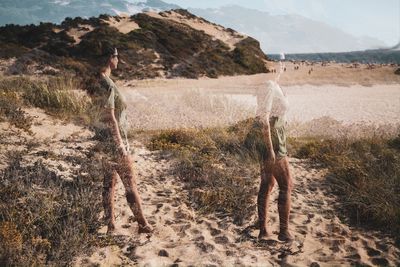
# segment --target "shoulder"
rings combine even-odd
[[[115,84],[114,83],[110,78],[103,76],[101,76],[99,80],[99,83],[102,89],[101,91],[105,93],[113,93],[117,89]]]

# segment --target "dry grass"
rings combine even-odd
[[[26,112],[21,109],[22,105],[21,101],[18,97],[17,93],[10,91],[2,91],[0,94],[0,121],[9,121],[11,125],[13,125],[18,128],[22,129],[30,133],[30,128],[32,124],[32,121],[30,117]]]
[[[42,161],[37,161],[28,166],[23,166],[21,162],[23,155],[29,151],[11,154],[8,168],[0,175],[0,237],[0,265],[24,266],[29,265],[67,265],[76,254],[84,252],[95,239],[99,225],[98,216],[101,209],[101,175],[98,164],[87,158],[71,158],[67,159],[83,166],[79,172],[75,173],[72,181],[62,179],[46,167]],[[89,175],[80,175],[85,172]]]
[[[330,171],[329,180],[331,181],[332,187],[341,200],[340,205],[352,221],[359,225],[366,225],[378,229],[394,233],[398,236],[400,232],[400,161],[399,153],[400,151],[400,134],[398,137],[389,139],[376,136],[373,138],[367,138],[355,140],[346,138],[330,139],[326,140],[313,138],[292,140],[292,146],[296,151],[296,157],[309,159],[313,162],[326,168]]]
[[[63,265],[69,265],[74,256],[85,252],[97,239],[97,230],[100,224],[98,215],[101,210],[102,173],[98,162],[92,158],[92,152],[79,156],[68,156],[58,159],[69,165],[79,166],[66,180],[58,176],[40,157],[27,165],[21,160],[27,157],[31,147],[43,145],[37,142],[26,146],[24,150],[7,155],[8,161],[8,167],[0,173],[0,266]],[[71,77],[54,77],[38,81],[34,79],[19,77],[6,78],[2,77],[0,81],[0,119],[25,130],[29,133],[33,119],[24,112],[24,108],[31,106],[42,108],[54,117],[85,122],[87,126],[94,121],[96,116],[92,114],[93,108],[91,103],[86,95],[77,93],[77,86]],[[51,150],[45,158],[52,156]]]
[[[177,160],[174,169],[179,177],[183,180],[189,191],[190,198],[195,208],[202,212],[215,214],[219,216],[231,216],[236,224],[241,224],[249,220],[255,209],[254,200],[258,183],[258,164],[252,153],[245,147],[244,140],[247,132],[242,127],[232,128],[216,128],[200,130],[189,129],[185,130],[166,130],[154,136],[148,145],[150,149],[160,149],[166,151],[172,151]]]
[[[191,200],[198,209],[205,212],[228,215],[234,218],[237,223],[245,221],[252,212],[256,187],[258,183],[258,169],[259,145],[262,141],[262,136],[255,134],[249,135],[253,120],[249,119],[225,128],[165,130],[155,134],[150,143],[148,148],[172,151],[177,160],[175,170],[180,178],[185,182],[190,193]],[[334,138],[303,137],[289,138],[289,147],[293,157],[308,159],[319,167],[328,168],[330,173],[328,177],[333,189],[341,201],[339,206],[351,221],[359,225],[367,226],[396,234],[400,233],[400,159],[399,155],[400,145],[400,137],[390,138],[385,135],[379,135],[375,132],[374,137],[351,138],[344,135]]]
[[[83,122],[88,123],[92,120],[90,110],[92,105],[90,99],[83,91],[78,89],[78,85],[74,78],[69,76],[51,77],[38,80],[22,76],[16,77],[0,77],[0,119],[8,121],[13,125],[29,132],[32,120],[27,113],[23,111],[23,107],[37,107],[43,109],[49,114],[57,118],[67,120],[73,120],[77,122]]]

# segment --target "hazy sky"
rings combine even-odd
[[[283,14],[292,13],[302,15],[306,17],[328,23],[356,36],[368,36],[375,37],[383,41],[388,45],[396,45],[400,40],[400,0],[250,0],[177,0],[163,0],[165,2],[177,4],[184,8],[192,7],[193,8],[214,8],[226,5],[239,5],[244,7],[267,11],[273,14]]]

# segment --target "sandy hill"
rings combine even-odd
[[[26,72],[27,65],[47,65],[60,70],[65,69],[83,73],[92,66],[98,65],[98,58],[106,44],[111,44],[119,49],[122,61],[118,75],[128,78],[152,78],[160,76],[167,77],[185,77],[196,78],[201,76],[216,77],[222,75],[251,74],[267,72],[263,62],[268,59],[261,50],[259,42],[252,38],[240,34],[231,29],[227,29],[195,16],[185,10],[179,9],[160,13],[152,12],[141,13],[131,16],[124,15],[116,16],[102,15],[85,19],[78,17],[73,19],[68,17],[59,25],[48,23],[42,23],[38,26],[32,25],[23,26],[9,25],[0,28],[0,45],[2,51],[0,56],[4,58],[17,57],[16,69],[23,69],[18,72]]]

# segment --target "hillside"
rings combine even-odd
[[[85,19],[80,17],[72,18],[67,18],[60,24],[44,23],[24,26],[8,25],[0,28],[0,36],[1,58],[17,57],[15,64],[10,68],[11,72],[24,73],[29,72],[30,66],[50,66],[55,72],[67,70],[84,74],[98,64],[97,60],[104,44],[110,44],[118,48],[123,62],[116,74],[123,78],[183,77],[194,78],[205,76],[214,78],[223,75],[250,74],[267,72],[263,62],[268,59],[261,50],[259,42],[252,38],[240,34],[231,29],[227,29],[195,16],[185,10],[178,9],[159,13],[151,12],[140,13],[132,16],[116,16],[102,15]]]
[[[381,40],[366,36],[356,36],[333,24],[305,16],[301,16],[299,12],[290,12],[285,15],[279,15],[273,10],[276,3],[267,4],[267,11],[262,11],[241,6],[232,5],[215,8],[189,8],[188,11],[196,15],[219,24],[233,29],[256,39],[260,42],[262,50],[266,53],[279,53],[283,51],[287,53],[310,53],[356,51],[387,46]],[[0,26],[11,23],[20,25],[44,22],[61,23],[65,17],[77,17],[88,18],[102,14],[117,15],[126,14],[133,15],[141,12],[150,11],[158,12],[182,8],[177,5],[167,3],[161,0],[92,0],[88,1],[82,0],[42,0],[38,1],[28,0],[5,0],[0,2]],[[376,34],[371,31],[370,36]]]

